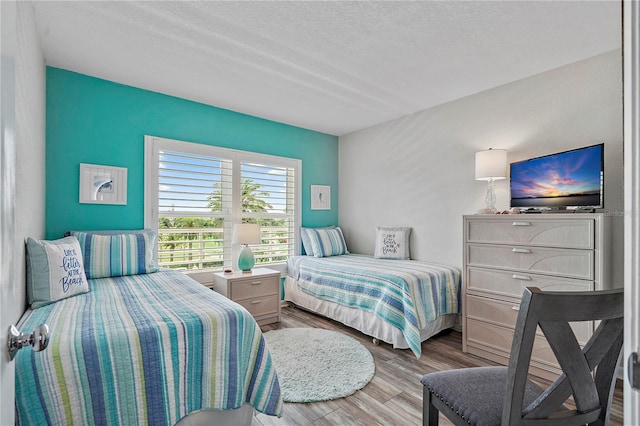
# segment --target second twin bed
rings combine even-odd
[[[392,344],[394,348],[410,348],[418,358],[421,354],[421,342],[446,329],[456,326],[459,322],[461,302],[461,275],[459,269],[449,266],[410,260],[377,259],[370,256],[354,254],[344,254],[330,257],[295,256],[288,259],[288,274],[285,284],[285,300],[294,304],[345,324],[379,340]]]

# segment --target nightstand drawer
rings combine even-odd
[[[566,278],[561,278],[520,272],[506,271],[473,267],[468,267],[467,272],[467,291],[511,297],[520,299],[525,288],[528,287],[537,287],[544,291],[594,291],[594,281]]]
[[[232,298],[235,300],[243,299],[251,297],[257,297],[276,294],[279,294],[279,279],[276,277],[257,277],[249,279],[235,280],[232,283]]]
[[[248,299],[242,300],[236,300],[237,303],[241,305],[251,313],[255,317],[259,317],[263,315],[272,314],[277,314],[279,311],[279,305],[280,301],[278,296],[266,296],[264,297],[256,297]]]
[[[594,253],[590,250],[560,249],[520,246],[512,246],[467,244],[467,257],[468,265],[492,267],[530,272],[536,272],[590,280],[594,280]]]
[[[594,220],[589,219],[562,220],[545,218],[542,220],[534,218],[520,217],[511,217],[504,220],[496,220],[492,218],[488,220],[474,220],[468,222],[467,237],[469,242],[483,242],[496,244],[519,244],[552,247],[589,249],[593,249],[595,245],[594,236]]]

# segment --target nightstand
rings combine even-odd
[[[213,289],[217,292],[240,304],[251,313],[259,325],[264,325],[276,322],[280,322],[280,272],[265,268],[254,268],[251,272],[245,273],[238,271],[231,273],[224,273],[222,272],[214,273],[214,282]]]

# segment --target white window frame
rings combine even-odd
[[[159,181],[158,160],[160,151],[164,150],[231,159],[233,163],[233,183],[240,182],[240,165],[242,161],[249,161],[286,167],[294,169],[295,176],[294,191],[294,242],[300,241],[301,213],[302,204],[301,198],[302,161],[297,159],[226,148],[215,146],[145,135],[144,141],[145,151],[144,174],[145,178],[144,205],[144,228],[158,232],[158,225],[159,213],[158,209],[159,187]],[[234,223],[240,222],[243,216],[241,210],[241,186],[233,187],[232,215]],[[184,272],[203,284],[211,283],[213,279],[212,270],[200,270],[193,272]],[[271,264],[265,266],[271,269],[286,273],[286,262]],[[234,246],[232,256],[234,266],[239,253],[239,248]],[[293,255],[300,255],[300,244],[293,243]],[[153,255],[157,262],[158,250],[158,243],[157,240]]]

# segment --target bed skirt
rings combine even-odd
[[[233,410],[224,411],[216,410],[203,410],[192,413],[182,418],[175,426],[216,425],[251,426],[253,417],[255,414],[255,410],[249,405],[245,405]]]

